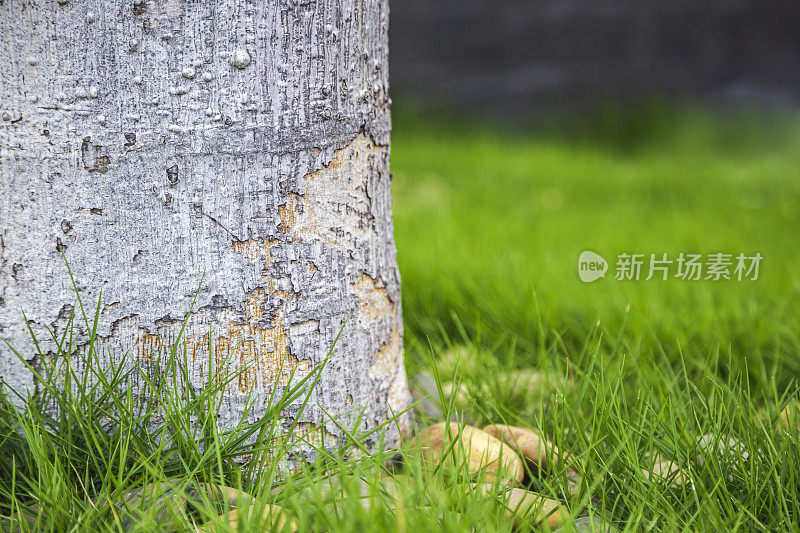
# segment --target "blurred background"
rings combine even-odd
[[[574,360],[587,350],[613,360],[625,356],[637,366],[670,366],[692,374],[744,374],[765,394],[773,382],[784,388],[800,376],[800,249],[797,244],[800,230],[800,2],[785,0],[750,1],[628,0],[394,0],[391,5],[390,58],[393,105],[392,161],[395,226],[403,289],[407,354],[412,369],[426,353],[462,344],[491,352],[500,363],[521,368],[559,357]],[[669,254],[673,259],[680,253],[762,253],[763,259],[758,281],[615,281],[614,262],[619,253]],[[599,253],[611,263],[608,277],[586,285],[577,276],[577,258],[584,249]]]
[[[476,107],[517,114],[552,100],[595,100],[612,97],[640,97],[654,92],[672,96],[696,96],[719,102],[744,102],[771,105],[798,105],[800,99],[800,2],[792,0],[395,0],[391,5],[391,80],[395,98],[411,99],[426,107]]]

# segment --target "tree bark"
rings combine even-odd
[[[322,411],[341,416],[366,406],[361,429],[370,430],[407,407],[409,400],[403,363],[400,285],[393,235],[390,198],[387,0],[204,0],[15,0],[0,2],[0,335],[36,364],[22,309],[40,340],[48,338],[46,326],[62,333],[76,299],[61,254],[66,255],[84,303],[94,304],[103,289],[97,352],[117,357],[126,352],[158,373],[168,346],[174,342],[203,275],[203,283],[181,344],[190,353],[192,384],[200,386],[208,371],[209,332],[214,364],[253,365],[228,387],[221,421],[228,424],[240,417],[247,393],[255,394],[258,417],[274,388],[284,388],[293,369],[300,379],[324,359],[341,329],[335,350],[301,418],[301,423],[322,424],[328,442],[338,442],[343,435]],[[5,346],[0,346],[0,378],[19,391],[36,387],[29,371]],[[399,429],[392,423],[385,440],[396,444]],[[285,414],[286,427],[298,414],[289,409]],[[86,330],[78,339],[79,350],[86,348]],[[143,383],[132,380],[133,393],[141,392]]]

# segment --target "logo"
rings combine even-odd
[[[600,278],[604,278],[608,268],[608,263],[603,257],[598,254],[591,251],[583,251],[580,255],[578,261],[578,274],[582,282],[592,282]]]
[[[726,253],[718,252],[706,254],[692,253],[629,253],[625,252],[617,255],[613,271],[615,281],[649,281],[653,279],[663,281],[674,279],[685,281],[755,281],[759,279],[763,256],[759,252],[748,254],[743,252],[737,253]],[[590,251],[583,251],[578,258],[578,274],[581,281],[588,283],[604,277],[609,267],[607,261],[597,253]]]

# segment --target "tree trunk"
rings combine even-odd
[[[190,355],[192,381],[199,385],[208,371],[209,332],[213,362],[252,365],[227,389],[221,422],[234,422],[241,414],[246,395],[252,391],[262,412],[273,388],[285,388],[292,370],[301,378],[324,359],[341,329],[340,340],[300,421],[317,424],[328,420],[322,409],[337,416],[366,406],[361,428],[369,430],[407,407],[409,400],[403,363],[399,276],[393,237],[390,195],[387,0],[212,0],[189,2],[174,0],[0,0],[0,336],[36,363],[22,310],[40,339],[47,339],[46,326],[62,333],[76,299],[61,254],[66,255],[83,301],[92,307],[102,290],[98,351],[118,358],[126,351],[157,373],[166,348],[175,340],[203,275],[204,280],[181,344]],[[4,345],[0,349],[0,377],[17,390],[37,387],[27,368]],[[335,443],[342,433],[328,421],[323,430]],[[385,442],[397,442],[397,426],[391,425]],[[142,382],[133,380],[134,393],[141,392]],[[286,412],[287,427],[297,412]],[[85,330],[78,342],[85,349]]]

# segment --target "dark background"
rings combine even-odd
[[[670,97],[697,97],[716,101],[796,106],[800,103],[800,0],[391,0],[390,69],[394,99],[426,107],[485,109],[515,113],[554,100],[626,99],[655,94]]]

